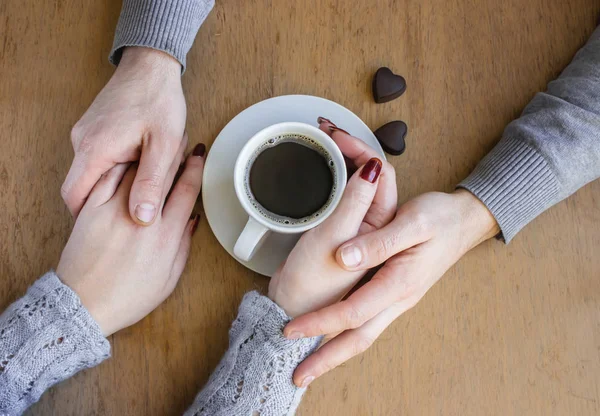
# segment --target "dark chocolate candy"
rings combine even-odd
[[[393,155],[401,155],[405,150],[405,137],[407,133],[407,125],[402,121],[392,121],[378,128],[374,133],[383,149],[387,153]]]
[[[374,99],[376,103],[383,103],[391,101],[401,96],[406,91],[406,81],[402,76],[396,75],[387,67],[383,67],[378,69],[374,76],[372,86]]]

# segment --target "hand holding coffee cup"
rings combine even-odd
[[[234,248],[234,254],[243,261],[249,261],[259,248],[270,232],[289,234],[299,234],[316,227],[331,215],[340,201],[346,182],[347,174],[343,155],[333,140],[320,129],[303,123],[287,122],[274,125],[260,131],[247,142],[237,159],[234,171],[234,183],[236,194],[242,206],[249,215],[249,219]]]
[[[317,311],[335,303],[347,294],[365,274],[365,270],[349,271],[340,266],[336,259],[341,245],[359,235],[372,232],[386,226],[393,220],[397,207],[397,193],[394,167],[387,162],[379,159],[379,154],[362,141],[336,128],[327,120],[322,120],[320,128],[329,132],[350,164],[356,166],[357,170],[348,181],[341,200],[334,213],[316,228],[304,233],[286,260],[273,276],[269,285],[269,296],[292,317],[305,316],[312,316],[311,312]],[[298,338],[303,336],[304,326],[300,325],[305,318],[301,317],[288,324],[283,333],[290,338]],[[303,378],[312,374],[297,370],[297,374],[294,379],[298,386],[302,385]],[[336,338],[332,343],[346,342]],[[315,363],[311,355],[306,361]],[[344,257],[354,253],[343,253]],[[314,356],[320,357],[318,351]]]
[[[352,315],[347,314],[324,317],[321,312],[339,305],[344,305],[348,311],[348,299],[338,303],[365,275],[365,270],[349,271],[339,265],[339,257],[353,256],[357,254],[340,250],[348,240],[383,229],[394,219],[397,208],[396,174],[391,164],[379,158],[379,154],[364,142],[351,136],[328,120],[320,119],[320,129],[331,135],[350,165],[359,168],[348,181],[341,201],[333,214],[319,226],[303,234],[289,256],[272,278],[269,285],[269,296],[294,319],[284,328],[284,334],[287,338],[294,339],[311,336],[309,322],[312,328],[331,325],[332,321],[350,319]],[[369,321],[359,328],[349,329],[340,334],[328,333],[332,338],[298,366],[294,373],[293,381],[299,387],[306,387],[310,382],[356,353],[356,346],[366,346],[364,340],[372,336],[376,338],[381,327],[381,318],[385,319],[389,317],[385,314]],[[386,290],[381,280],[373,281],[369,283],[381,290]]]

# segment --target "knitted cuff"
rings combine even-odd
[[[501,230],[503,239],[507,243],[527,224],[557,201],[558,195],[558,184],[555,176],[542,156],[527,144],[509,137],[505,137],[498,144],[478,165],[471,175],[457,186],[466,189],[472,193],[485,204],[497,221]]]
[[[10,306],[0,317],[0,414],[20,414],[32,404],[36,402],[45,391],[53,385],[70,377],[81,370],[95,366],[110,356],[110,344],[102,334],[101,329],[81,303],[77,294],[61,282],[54,272],[50,271],[32,285],[25,296]]]
[[[305,390],[295,386],[292,381],[293,372],[300,363],[318,347],[322,337],[288,340],[283,335],[283,328],[291,319],[281,308],[268,298],[256,292],[246,294],[239,309],[238,315],[231,328],[229,348],[204,389],[200,393],[186,415],[191,416],[222,416],[259,414],[264,415],[293,415]]]
[[[199,28],[214,5],[214,0],[124,0],[114,39],[113,47],[108,60],[117,66],[121,58],[124,46],[142,46],[162,51],[168,53],[181,63],[183,73],[186,66],[186,56],[192,45]]]

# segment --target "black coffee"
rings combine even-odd
[[[249,185],[255,200],[267,210],[276,215],[293,219],[299,219],[311,216],[321,209],[327,202],[332,192],[334,181],[332,168],[328,159],[321,153],[303,144],[299,141],[286,141],[267,148],[258,155],[251,167],[249,175]]]

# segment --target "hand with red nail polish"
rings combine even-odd
[[[81,302],[100,326],[105,337],[139,321],[159,305],[173,290],[183,270],[190,250],[191,238],[198,224],[199,216],[189,219],[201,187],[205,148],[204,144],[199,144],[187,159],[182,173],[173,187],[166,203],[158,206],[156,218],[151,226],[142,227],[130,220],[128,201],[139,168],[120,163],[104,175],[93,188],[77,219],[75,226],[59,262],[57,273],[62,282],[69,286],[79,295]],[[164,179],[170,188],[178,171],[187,142],[185,137]]]
[[[133,221],[141,225],[150,225],[155,219],[167,195],[170,185],[167,180],[168,169],[177,156],[184,132],[186,116],[186,105],[181,84],[181,64],[175,59],[164,52],[142,47],[129,47],[124,50],[120,63],[113,76],[72,130],[71,139],[75,154],[71,167],[61,189],[62,196],[71,213],[76,218],[94,186],[116,164],[140,161],[128,201],[128,210]]]
[[[340,245],[360,234],[375,230],[388,224],[392,219],[397,207],[395,172],[391,165],[379,159],[377,153],[362,141],[344,133],[336,131],[334,139],[346,157],[360,168],[349,180],[342,199],[333,214],[319,226],[303,235],[288,258],[272,279],[269,288],[269,296],[291,316],[296,317],[322,308],[340,301],[357,283],[365,275],[365,271],[348,271],[338,265],[334,254]],[[318,375],[304,374],[301,378],[294,376],[294,381],[297,386],[304,386],[313,379],[309,377]],[[286,328],[284,335],[289,338],[301,338],[303,333],[293,333]]]
[[[396,318],[416,304],[424,295],[459,258],[481,242],[498,234],[499,227],[492,215],[480,201],[466,190],[459,190],[451,194],[427,193],[414,199],[393,210],[395,217],[372,228],[373,222],[367,220],[358,235],[338,246],[334,255],[338,266],[349,273],[360,275],[370,269],[380,267],[369,281],[355,291],[346,299],[309,312],[295,319],[286,326],[284,333],[289,336],[313,337],[323,335],[334,337],[298,366],[294,374],[294,382],[300,383],[304,380],[313,380],[367,349],[374,341]],[[339,144],[345,143],[348,135],[335,129],[331,130],[327,119],[321,123],[321,130],[330,131],[332,136]],[[369,179],[375,175],[375,171],[362,169],[360,176]],[[323,280],[329,282],[329,275],[324,275]],[[390,210],[385,209],[386,217]]]
[[[333,272],[336,267],[327,264],[320,282],[310,282],[325,293],[339,289],[345,275],[350,280],[373,268],[379,268],[368,282],[356,290],[346,300],[323,299],[324,307],[312,310],[289,323],[283,332],[289,338],[322,336],[329,335],[333,338],[301,363],[294,372],[294,382],[299,386],[305,385],[358,354],[366,350],[394,319],[417,303],[429,288],[469,249],[498,233],[498,225],[485,206],[467,191],[459,190],[452,194],[434,193],[424,194],[402,205],[397,211],[386,198],[391,195],[391,185],[384,186],[383,181],[393,178],[393,170],[387,175],[381,174],[379,187],[369,214],[356,235],[336,247],[334,255],[337,266],[349,273]],[[325,118],[319,118],[320,128],[334,139],[346,155],[361,155],[360,143],[351,143],[349,135]],[[359,173],[360,178],[370,181],[377,177],[378,169],[387,169],[371,159]],[[308,243],[318,247],[327,237],[321,236],[321,240],[307,242],[304,250],[313,255]],[[303,252],[293,253],[310,265],[310,255],[303,258]],[[309,297],[307,310],[315,306]],[[292,290],[307,290],[300,284]],[[289,267],[286,262],[283,271]],[[301,267],[298,259],[296,267]],[[290,289],[289,297],[294,295]]]

